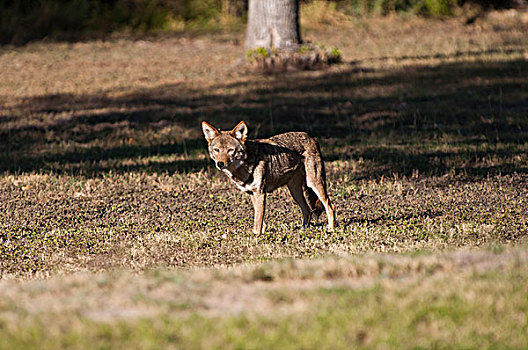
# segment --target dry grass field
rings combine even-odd
[[[370,347],[524,347],[528,345],[527,263],[528,209],[528,14],[523,12],[493,12],[467,26],[461,18],[437,20],[395,17],[343,21],[332,17],[303,25],[305,39],[339,47],[345,62],[321,71],[300,71],[277,75],[260,75],[243,67],[243,33],[211,33],[206,35],[152,36],[72,43],[37,42],[22,47],[0,47],[0,296],[0,348],[93,348],[148,348],[171,347],[194,348],[347,348],[351,345]],[[237,191],[209,162],[200,128],[201,119],[227,129],[246,119],[251,138],[263,138],[282,131],[304,130],[319,138],[326,161],[330,194],[338,209],[338,230],[327,233],[323,220],[309,229],[301,230],[301,213],[285,190],[270,195],[266,219],[269,230],[261,236],[251,235],[252,209],[249,198]]]

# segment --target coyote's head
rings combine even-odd
[[[245,142],[247,137],[247,127],[244,121],[242,121],[230,131],[221,131],[204,121],[202,123],[202,129],[208,144],[208,148],[211,159],[215,161],[216,167],[220,170],[234,170],[240,166],[246,158]]]

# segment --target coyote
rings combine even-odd
[[[321,152],[317,141],[304,132],[290,132],[277,135],[268,139],[256,140],[247,140],[248,128],[243,120],[230,131],[221,131],[203,120],[202,128],[208,147],[209,153],[217,168],[223,172],[243,192],[248,193],[251,197],[254,208],[254,222],[253,233],[260,234],[265,231],[264,217],[266,194],[271,192],[280,187],[286,185],[296,203],[300,206],[303,216],[303,228],[308,227],[312,214],[320,215],[325,209],[328,221],[328,229],[333,230],[335,226],[335,208],[327,194],[325,170]]]

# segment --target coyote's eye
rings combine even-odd
[[[232,154],[236,151],[233,149],[229,149],[228,152],[230,154]]]
[[[219,151],[219,149],[217,148],[213,148],[213,152],[218,153]]]

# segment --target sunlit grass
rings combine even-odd
[[[526,295],[526,249],[505,249],[497,253],[489,251],[430,254],[407,257],[392,255],[351,258],[330,258],[308,261],[291,260],[225,269],[196,270],[187,272],[154,270],[141,275],[119,272],[94,275],[81,275],[20,284],[10,280],[0,283],[3,296],[0,306],[0,312],[11,315],[9,322],[4,319],[1,330],[5,348],[108,347],[158,348],[175,346],[186,348],[220,347],[225,348],[314,348],[387,347],[508,347],[521,348],[527,346],[526,321],[527,304]]]

